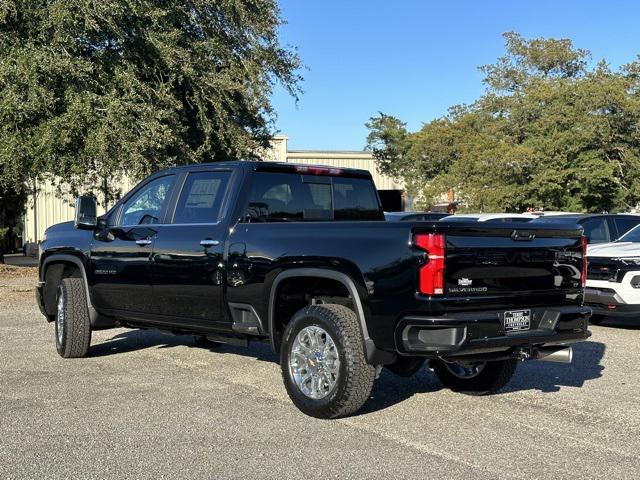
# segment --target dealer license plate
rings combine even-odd
[[[505,332],[524,331],[530,329],[531,321],[531,310],[515,310],[513,311],[508,311],[504,312],[504,324]]]

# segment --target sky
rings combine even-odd
[[[493,62],[504,53],[503,32],[515,31],[527,38],[543,37],[570,38],[576,47],[592,51],[592,63],[605,58],[614,69],[633,60],[640,52],[640,2],[628,1],[559,0],[513,1],[345,0],[280,0],[281,13],[287,24],[281,28],[281,43],[297,48],[305,67],[301,72],[304,79],[301,86],[304,91],[297,103],[280,87],[274,92],[273,103],[278,115],[276,126],[279,133],[289,136],[289,150],[362,150],[366,142],[365,122],[379,111],[396,116],[406,122],[410,131],[418,130],[423,123],[445,115],[450,106],[473,101],[483,93],[484,87],[478,66]]]

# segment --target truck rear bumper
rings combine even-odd
[[[432,357],[444,357],[504,352],[519,347],[566,344],[584,340],[591,335],[588,329],[588,319],[591,313],[591,308],[580,306],[561,306],[555,307],[531,308],[531,325],[528,331],[506,332],[504,326],[504,310],[459,313],[442,316],[407,316],[398,323],[395,332],[396,349],[400,355],[418,355]]]

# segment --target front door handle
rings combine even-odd
[[[216,240],[208,239],[204,239],[200,241],[200,245],[205,247],[209,247],[216,246],[220,244],[220,241]]]
[[[140,240],[136,240],[136,244],[142,246],[146,246],[151,244],[153,240],[149,239],[138,239]]]

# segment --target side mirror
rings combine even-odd
[[[81,196],[76,198],[75,203],[75,211],[74,226],[79,229],[95,229],[97,225],[97,207],[95,197]]]

